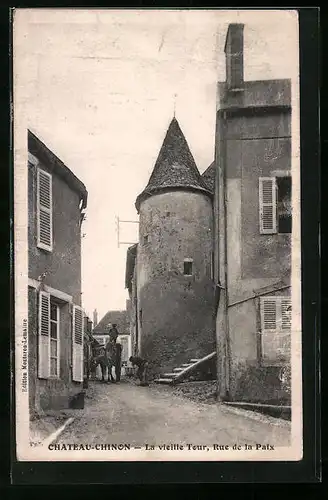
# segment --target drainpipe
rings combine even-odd
[[[223,220],[223,226],[219,223],[218,240],[219,247],[224,251],[219,250],[218,271],[218,279],[220,291],[220,297],[219,299],[223,306],[223,332],[219,332],[220,337],[222,333],[224,340],[224,348],[222,352],[218,346],[221,342],[217,342],[217,360],[218,364],[217,377],[217,387],[219,399],[222,399],[222,393],[224,392],[223,399],[229,399],[231,372],[231,354],[229,330],[228,303],[229,305],[228,288],[228,259],[227,236],[227,189],[226,166],[226,114],[223,110],[219,115],[219,150],[217,156],[220,169],[218,170],[219,177],[218,188],[218,215],[219,219]],[[223,356],[223,370],[221,370],[221,363],[220,357]],[[223,213],[219,213],[222,209]]]
[[[221,297],[222,288],[220,284],[220,265],[221,261],[220,256],[221,249],[220,232],[220,196],[221,182],[220,180],[221,174],[218,167],[220,166],[221,162],[221,156],[220,158],[222,148],[221,145],[222,138],[221,133],[222,128],[221,121],[222,119],[217,110],[216,119],[216,130],[215,153],[215,187],[214,191],[215,195],[214,200],[214,243],[213,247],[214,253],[214,281],[215,285],[214,292],[214,308],[215,326],[216,348],[216,392],[217,400],[220,401],[221,397],[223,380],[222,365],[221,359],[223,355],[221,348],[221,344],[220,340],[221,334],[217,327],[217,320]]]
[[[227,236],[228,232],[227,221],[227,168],[226,159],[227,155],[226,126],[226,113],[224,110],[222,118],[222,137],[223,141],[222,156],[221,155],[222,163],[223,189],[223,206],[224,214],[223,218],[224,222],[224,288],[223,292],[224,298],[224,318],[225,340],[225,350],[226,354],[225,359],[225,374],[226,380],[225,389],[225,398],[229,400],[230,398],[231,365],[231,350],[230,339],[229,316],[229,292],[228,283],[229,285],[228,276],[228,253]]]
[[[139,347],[138,349],[139,343],[139,336],[138,317],[138,304],[137,297],[136,294],[134,298],[135,316],[135,344],[133,348],[133,356],[137,356],[139,353]],[[135,294],[137,293],[135,287]]]

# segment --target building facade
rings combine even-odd
[[[216,143],[215,161],[216,169],[214,211],[215,222],[214,226],[215,274],[218,302],[216,321],[219,392],[221,397],[236,401],[269,402],[290,402],[290,390],[284,384],[284,375],[290,366],[291,307],[291,233],[292,229],[291,202],[291,80],[244,81],[244,46],[243,42],[244,26],[239,24],[231,24],[228,30],[225,49],[226,59],[226,81],[218,84]]]
[[[28,131],[28,277],[29,357],[29,399],[31,414],[43,410],[69,407],[71,400],[82,389],[83,375],[83,336],[84,316],[81,304],[81,226],[87,202],[87,191],[83,184],[32,132]]]
[[[149,359],[152,374],[167,370],[194,357],[202,357],[215,350],[212,267],[213,247],[213,194],[208,185],[208,180],[202,179],[177,120],[174,117],[168,129],[148,184],[142,193],[137,197],[136,208],[139,215],[139,242],[128,250],[126,285],[130,292],[131,308],[131,326],[133,342],[133,352]]]
[[[127,252],[126,269],[125,282],[125,286],[128,291],[129,295],[128,305],[127,309],[128,315],[129,327],[131,342],[131,351],[133,356],[137,356],[139,351],[139,343],[138,320],[138,308],[137,285],[137,270],[136,263],[138,248],[138,244],[135,244],[128,248]]]

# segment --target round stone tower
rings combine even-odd
[[[136,263],[137,303],[139,354],[151,361],[152,372],[155,374],[167,372],[193,358],[200,358],[209,354],[215,350],[215,341],[213,311],[214,301],[212,276],[213,224],[212,192],[207,180],[200,175],[185,138],[175,117],[169,127],[152,174],[146,187],[136,200],[136,207],[139,214],[139,240]]]

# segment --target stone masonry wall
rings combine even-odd
[[[168,371],[191,358],[204,356],[215,350],[213,307],[214,297],[211,266],[212,260],[212,201],[202,194],[183,191],[174,191],[153,196],[142,203],[140,211],[140,233],[137,264],[138,307],[139,311],[141,346],[140,353],[151,361],[151,372],[156,373]],[[192,277],[183,274],[184,259],[193,259],[193,268]]]
[[[75,304],[81,305],[81,247],[79,197],[62,179],[53,174],[52,178],[53,196],[53,252],[47,252],[37,247],[36,189],[36,171],[30,168],[28,175],[28,184],[29,188],[28,201],[29,220],[28,225],[29,263],[29,277],[35,279],[46,271],[45,284],[72,295]],[[40,167],[46,171],[47,167],[41,163]]]

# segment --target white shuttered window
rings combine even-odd
[[[50,294],[45,292],[41,291],[39,295],[39,322],[38,365],[38,378],[48,378],[50,375],[50,310]]]
[[[84,316],[83,309],[79,306],[74,305],[73,310],[73,321],[72,344],[72,355],[73,381],[82,382],[83,380],[83,332]]]
[[[37,243],[38,247],[48,251],[52,251],[53,242],[52,233],[53,218],[52,199],[52,176],[47,172],[41,169],[38,169],[37,178]]]
[[[49,293],[41,291],[39,295],[39,325],[38,360],[38,377],[43,379],[50,378],[59,378],[60,372],[60,310],[59,306],[51,301],[51,298]]]
[[[60,356],[59,352],[60,348],[60,308],[56,303],[50,302],[50,376],[55,377],[59,377],[60,369]]]
[[[291,320],[291,297],[271,296],[267,296],[260,299],[261,315],[261,334],[262,358],[269,360],[276,361],[280,359],[285,359],[289,356],[290,352]]]
[[[260,234],[275,234],[277,231],[277,211],[276,188],[276,179],[271,177],[260,177],[259,180],[259,205],[260,227]]]

